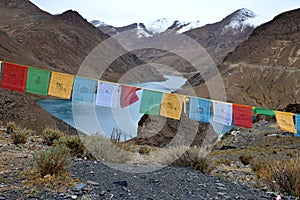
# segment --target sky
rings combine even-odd
[[[43,10],[53,14],[59,14],[67,10],[71,9],[79,12],[83,17],[89,21],[95,20],[99,20],[111,25],[118,27],[141,22],[145,23],[159,19],[165,18],[175,20],[179,20],[185,22],[199,21],[204,24],[217,22],[238,9],[242,8],[246,8],[256,13],[258,17],[266,21],[273,19],[277,15],[285,11],[300,8],[300,0],[226,0],[228,1],[220,0],[84,0],[29,0]]]

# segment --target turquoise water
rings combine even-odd
[[[73,102],[69,100],[57,99],[51,100],[39,100],[38,102],[41,107],[56,117],[62,120],[73,127],[88,135],[96,133],[102,133],[108,136],[110,136],[114,128],[119,129],[122,133],[122,135],[126,135],[126,139],[129,139],[135,137],[137,133],[137,125],[142,115],[139,112],[139,101],[133,104],[126,108],[121,108],[119,104],[116,108],[103,107],[90,104],[81,103],[77,102]],[[161,82],[135,83],[137,84],[131,84],[131,85],[157,90],[165,92],[170,92],[179,89],[185,82],[187,80],[181,77],[171,76],[165,76],[168,80]],[[136,92],[140,99],[143,91],[140,90]]]

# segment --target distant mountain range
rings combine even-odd
[[[172,30],[176,31],[178,33],[184,33],[190,30],[206,25],[200,21],[187,22],[183,22],[179,20],[175,20],[164,18],[161,19],[159,19],[145,23],[134,23],[126,26],[120,27],[116,27],[109,25],[104,22],[98,20],[94,20],[89,23],[93,24],[93,25],[109,35],[113,35],[124,31],[135,30],[138,37],[142,38],[145,37],[152,37],[158,34],[164,33],[164,32]],[[235,13],[234,17],[231,18],[231,22],[226,26],[224,31],[232,29],[236,30],[237,32],[249,26],[255,27],[261,23],[262,23],[262,19],[258,17],[255,13],[245,8],[239,10]]]

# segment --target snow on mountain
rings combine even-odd
[[[165,18],[161,18],[163,19],[158,19],[154,21],[149,21],[151,22],[145,23],[145,25],[146,29],[153,34],[156,34],[161,33],[165,31],[171,26],[172,26],[174,22],[173,20],[169,20]]]
[[[90,23],[96,27],[107,26],[109,25],[104,22],[97,20],[92,20]]]
[[[232,14],[231,22],[227,25],[225,26],[225,30],[230,29],[237,30],[241,31],[250,26],[255,27],[259,25],[260,23],[260,18],[253,12],[245,8],[243,8],[239,10]]]
[[[139,38],[151,37],[157,34],[163,33],[169,30],[173,30],[179,33],[183,33],[188,31],[205,25],[204,23],[199,21],[189,22],[185,22],[168,18],[159,19],[145,23],[134,23],[134,24],[122,27],[116,27],[110,26],[103,22],[98,20],[94,20],[90,22],[92,24],[108,34],[114,34],[122,32],[128,30],[134,30]],[[244,31],[247,27],[256,27],[259,25],[267,21],[266,20],[258,16],[253,12],[245,8],[242,8],[233,13],[225,18],[226,20],[226,24],[222,32],[225,33],[228,31],[232,31],[236,34],[240,32],[240,31]]]
[[[201,23],[199,22],[201,21],[189,22],[182,22],[178,20],[174,20],[165,18],[161,19],[160,19],[146,23],[145,22],[145,26],[148,32],[152,33],[152,35],[153,35],[164,32],[167,30],[175,30],[179,33],[182,33],[192,29],[197,28],[205,24]]]
[[[204,24],[199,21],[194,21],[196,22],[184,23],[184,26],[177,31],[179,33],[183,33],[192,29],[193,29],[203,26]]]
[[[137,28],[137,36],[140,38],[148,37],[152,37],[153,35],[148,33],[145,29],[145,26],[142,25],[144,24],[138,23],[137,26],[136,30]]]

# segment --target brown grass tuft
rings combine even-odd
[[[85,148],[80,138],[76,135],[68,135],[66,136],[60,137],[59,139],[54,142],[55,146],[58,146],[63,148],[67,148],[69,151],[72,157],[78,157],[76,158],[84,157],[85,153]]]
[[[119,148],[117,144],[113,144],[110,140],[103,135],[101,134],[94,134],[96,135],[86,136],[81,136],[81,139],[83,143],[89,152],[98,160],[103,160],[108,162],[117,163],[125,163],[125,162],[130,160],[130,152],[128,152],[120,148]]]
[[[10,135],[11,140],[12,138],[13,144],[25,144],[32,131],[25,128],[24,129],[20,129],[13,131]]]
[[[300,196],[300,158],[298,157],[296,158],[288,158],[277,160],[273,159],[269,160],[264,159],[256,160],[251,162],[252,169],[256,172],[258,178],[261,182],[266,184],[273,191],[278,191],[284,194],[296,196]]]
[[[57,129],[49,128],[50,127],[43,129],[42,136],[45,144],[47,144],[49,146],[53,145],[55,141],[64,136],[64,133]]]
[[[197,147],[177,146],[175,147],[171,147],[163,149],[159,159],[159,163],[169,165],[169,164],[177,166],[185,167],[189,167],[193,169],[198,170],[204,173],[209,173],[213,170],[213,166],[212,165],[204,155],[205,155],[201,148]]]
[[[68,150],[65,148],[54,146],[55,147],[51,147],[47,150],[44,150],[40,151],[38,155],[35,159],[36,163],[36,167],[38,171],[41,175],[43,177],[47,175],[59,175],[65,173],[66,171],[70,166],[70,156]]]

